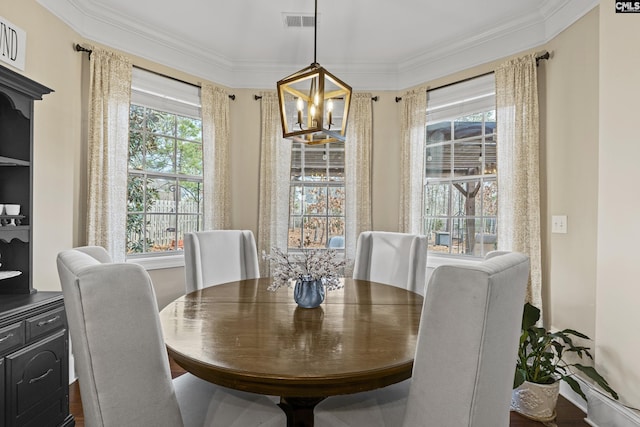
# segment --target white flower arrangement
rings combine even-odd
[[[311,280],[321,280],[324,286],[327,291],[339,289],[343,287],[343,283],[340,279],[341,275],[346,263],[344,259],[338,259],[336,250],[330,249],[325,249],[317,250],[311,249],[302,251],[301,255],[295,254],[289,255],[285,253],[277,247],[273,247],[271,253],[267,255],[263,250],[262,255],[263,259],[270,261],[272,281],[268,289],[274,291],[283,286],[292,287],[298,279]]]

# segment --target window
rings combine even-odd
[[[183,249],[183,236],[185,232],[201,230],[203,222],[203,168],[202,145],[202,122],[199,109],[199,95],[198,88],[134,68],[130,114],[128,177],[127,256],[167,254]]]
[[[289,251],[324,248],[344,249],[345,223],[345,186],[344,163],[344,142],[334,142],[326,144],[310,145],[294,142],[292,146],[292,153],[290,182],[288,247]]]
[[[497,166],[495,129],[496,123],[494,79],[493,74],[428,92],[424,174],[425,172],[423,231],[428,237],[429,251],[437,253],[476,256],[481,256],[496,248],[497,208],[498,189],[496,180]]]

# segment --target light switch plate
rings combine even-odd
[[[552,228],[551,232],[554,233],[566,234],[567,232],[567,216],[565,215],[555,215],[553,216],[552,217]]]

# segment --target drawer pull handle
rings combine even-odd
[[[58,315],[46,321],[41,321],[37,323],[38,328],[39,327],[44,326],[48,324],[52,323],[60,319],[60,316]]]
[[[12,333],[10,333],[5,336],[6,337],[0,338],[0,343],[4,342],[5,341],[14,336],[14,334]]]
[[[51,368],[48,370],[42,375],[36,378],[33,378],[29,380],[29,384],[32,384],[38,382],[42,380],[46,377],[51,373],[53,372],[53,369]]]

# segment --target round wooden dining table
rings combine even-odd
[[[313,426],[313,408],[325,397],[375,389],[405,380],[411,376],[423,299],[420,295],[397,287],[361,280],[344,279],[344,288],[328,292],[321,307],[310,309],[298,307],[294,301],[292,288],[269,291],[270,278],[260,278],[227,283],[210,287],[182,296],[165,307],[160,314],[165,341],[170,356],[184,369],[203,379],[222,386],[261,394],[280,396],[280,406],[287,415],[287,427]]]

